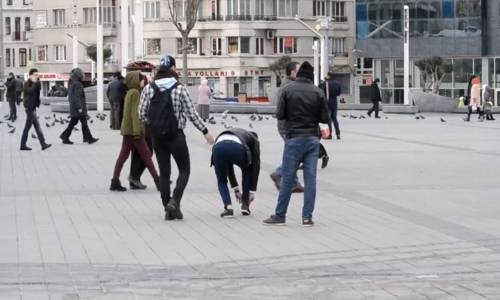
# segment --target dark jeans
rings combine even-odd
[[[26,121],[24,129],[22,135],[21,143],[21,147],[25,147],[27,142],[28,136],[28,134],[32,126],[34,126],[38,139],[41,145],[43,146],[47,143],[45,143],[45,139],[38,120],[37,118],[36,111],[34,110],[26,110]]]
[[[87,123],[87,119],[85,115],[80,117],[71,117],[71,119],[69,123],[67,128],[65,130],[60,136],[63,140],[69,139],[72,133],[73,129],[77,124],[79,121],[81,124],[83,137],[83,141],[85,142],[92,139],[93,138]]]
[[[275,215],[285,219],[294,183],[294,178],[301,162],[303,164],[304,184],[305,191],[304,194],[304,202],[302,214],[303,219],[311,219],[314,208],[316,195],[316,186],[317,162],[319,147],[319,138],[314,136],[309,137],[302,137],[287,139],[283,155],[283,175]]]
[[[331,107],[330,110],[330,114],[331,120],[333,124],[335,130],[336,136],[340,136],[340,129],[337,117],[337,107]],[[331,129],[331,123],[330,126],[330,132],[332,132]]]
[[[151,158],[152,154],[148,147],[144,138],[135,138],[132,136],[128,135],[123,137],[121,150],[115,165],[113,176],[113,179],[119,179],[120,174],[124,164],[130,155],[130,153],[133,149],[139,153],[141,159],[147,167],[150,173],[154,179],[158,178],[158,174],[153,163]]]
[[[229,174],[234,173],[234,165],[237,165],[242,171],[242,203],[248,205],[249,203],[249,195],[252,175],[251,171],[247,165],[246,151],[243,145],[233,141],[223,141],[216,144],[213,148],[212,154],[213,156],[213,164],[218,183],[218,189],[225,207],[231,204],[231,196],[227,185]]]
[[[17,118],[17,114],[16,99],[8,99],[9,106],[10,110],[9,117],[10,120],[15,121]]]
[[[190,175],[190,160],[189,151],[184,133],[181,130],[176,137],[171,139],[161,138],[153,138],[153,146],[159,166],[160,174],[160,191],[163,205],[166,209],[168,202],[172,197],[176,201],[179,206]],[[171,159],[172,155],[176,163],[179,171],[179,173],[172,196],[171,193],[170,187],[171,165]]]
[[[468,106],[468,109],[467,120],[470,120],[470,117],[473,111],[472,108],[472,106]],[[478,113],[480,119],[483,115],[483,113],[481,109],[479,108],[481,107],[477,107],[476,110],[477,114]]]
[[[282,178],[283,170],[281,163],[276,169],[274,173],[273,174],[281,178]],[[286,143],[286,134],[285,130],[280,130],[279,128],[279,133],[281,137],[282,138],[284,143]],[[294,186],[296,186],[300,185],[299,180],[297,176],[295,176],[295,182]]]
[[[121,106],[119,102],[111,102],[110,105],[111,110],[110,115],[110,123],[111,129],[118,130],[121,128],[121,117],[120,119]]]
[[[379,117],[379,101],[374,101],[372,100],[373,105],[371,109],[368,111],[368,115],[371,115],[372,112],[375,112],[375,117]]]
[[[143,173],[146,168],[146,166],[144,162],[141,158],[140,154],[137,150],[133,148],[132,151],[132,155],[130,169],[130,175],[131,179],[139,181]],[[153,153],[153,150],[152,141],[150,137],[146,137],[145,140],[147,146],[150,152]]]

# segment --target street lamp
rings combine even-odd
[[[318,37],[319,37],[319,41],[320,45],[318,50],[320,50],[321,54],[321,60],[320,58],[321,64],[320,76],[323,80],[327,75],[328,61],[326,39],[324,35],[320,33],[298,17],[298,14],[294,19],[308,29]],[[317,69],[315,69],[316,71],[316,75],[317,73]]]
[[[97,44],[96,48],[97,66],[97,110],[101,113],[104,109],[103,72],[104,67],[103,64],[103,30],[101,9],[101,5],[100,0],[96,0],[96,12],[97,10],[96,17],[97,25],[96,34]]]

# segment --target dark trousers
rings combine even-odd
[[[110,115],[110,125],[111,129],[115,130],[119,130],[121,126],[121,116],[120,118],[121,111],[121,107],[120,102],[111,102],[110,105],[111,110]]]
[[[368,111],[368,115],[371,115],[372,112],[375,112],[375,117],[379,117],[379,101],[374,101],[372,100],[373,105],[371,109]]]
[[[153,138],[153,145],[160,171],[160,191],[163,205],[166,209],[168,202],[172,197],[176,201],[179,206],[190,175],[190,160],[189,151],[184,133],[181,130],[176,137],[170,139],[164,138]],[[173,157],[177,165],[179,172],[173,193],[171,194],[170,186],[171,166],[171,157]]]
[[[83,141],[85,142],[92,139],[93,138],[87,123],[87,119],[86,116],[82,116],[78,117],[71,117],[71,119],[69,123],[67,128],[65,130],[60,136],[60,138],[64,140],[69,139],[75,126],[76,126],[78,122],[80,122],[82,127]]]
[[[134,147],[132,150],[132,155],[130,169],[130,178],[134,180],[140,181],[140,179],[142,175],[146,168],[146,164],[144,162],[141,158],[140,154]],[[150,152],[153,153],[153,150],[152,141],[150,137],[146,137],[145,142]]]
[[[467,120],[470,120],[470,117],[473,111],[472,108],[472,106],[468,106],[468,109]],[[480,119],[483,115],[483,113],[479,107],[478,108],[477,106],[476,111],[478,114]]]
[[[10,98],[8,100],[10,110],[9,117],[10,120],[15,121],[17,118],[17,114],[16,99]]]
[[[18,106],[22,101],[22,92],[16,92],[16,102]]]
[[[122,169],[124,164],[130,155],[131,150],[135,150],[139,154],[140,158],[144,163],[148,169],[153,178],[156,179],[159,177],[151,158],[152,154],[148,147],[144,138],[134,138],[134,136],[127,135],[123,137],[121,150],[115,165],[113,176],[113,179],[119,179],[120,175]]]
[[[35,110],[26,110],[26,121],[24,129],[22,135],[21,143],[21,147],[25,147],[27,142],[28,136],[28,134],[32,126],[34,126],[38,139],[41,145],[44,146],[45,144],[45,139],[38,120]]]
[[[231,204],[231,196],[227,185],[228,181],[228,177],[231,173],[234,174],[234,165],[237,165],[242,170],[242,200],[243,204],[249,205],[249,194],[252,177],[251,176],[251,171],[247,164],[246,150],[243,145],[233,141],[223,141],[216,144],[213,148],[212,154],[213,156],[213,164],[218,184],[218,189],[225,207]]]
[[[336,136],[340,136],[340,129],[337,117],[337,107],[330,107],[330,113],[331,121],[332,121]],[[332,127],[330,123],[330,132],[332,132],[331,127]]]

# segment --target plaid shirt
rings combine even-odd
[[[198,130],[205,134],[208,130],[202,121],[194,106],[187,90],[183,85],[180,84],[170,92],[175,115],[178,122],[178,129],[185,129],[188,118]],[[148,84],[143,90],[140,98],[140,102],[138,110],[139,115],[139,119],[145,123],[148,123],[147,117],[150,105],[150,101],[154,95],[154,89]]]

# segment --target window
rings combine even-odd
[[[54,11],[53,9],[54,17],[54,25],[58,26],[59,25],[65,25],[65,10],[63,9],[55,9]]]
[[[259,92],[258,96],[261,97],[267,97],[270,95],[271,81],[271,77],[267,76],[263,77],[258,77]]]
[[[212,55],[216,55],[218,56],[222,55],[222,39],[220,38],[213,38],[211,39],[212,43]]]
[[[42,62],[47,61],[48,59],[47,53],[48,47],[49,46],[46,45],[42,46],[38,46],[37,49],[37,61]]]
[[[62,62],[66,61],[66,46],[64,45],[56,45],[54,46],[55,58],[56,62]]]
[[[112,43],[109,43],[104,47],[111,50],[111,55],[105,62],[105,63],[110,64],[114,64],[114,65],[118,64],[118,58],[117,48],[116,44]]]
[[[274,9],[278,16],[285,17],[295,17],[298,13],[298,0],[275,0],[274,5]]]
[[[16,67],[16,63],[15,54],[16,53],[14,48],[11,49],[12,57],[12,67]]]
[[[160,17],[160,2],[158,1],[148,1],[144,2],[144,18],[147,19],[159,19]]]
[[[32,50],[30,47],[28,50],[28,57],[29,61],[32,61],[32,57],[33,59],[32,54]]]
[[[198,49],[197,38],[188,38],[187,45],[187,49],[188,49],[187,53],[190,54],[198,54]],[[177,38],[177,54],[182,54],[182,38]]]
[[[28,5],[32,4],[32,0],[23,0],[23,5]]]
[[[20,48],[19,51],[19,66],[22,67],[26,67],[27,65],[27,52],[26,48]]]
[[[113,6],[114,2],[114,1],[110,4],[108,0],[108,4],[104,3],[102,9],[102,14],[103,26],[113,27],[116,26],[116,19],[115,6]]]
[[[30,17],[25,17],[25,31],[31,31],[31,26]]]
[[[343,54],[346,52],[345,49],[345,38],[329,38],[329,49],[331,50],[330,53],[332,55],[339,54]]]
[[[7,5],[13,5],[13,0],[7,0]]]
[[[175,0],[174,3],[174,9],[179,20],[180,19],[184,19],[185,5],[185,1],[183,0]]]
[[[230,19],[236,20],[240,20],[249,19],[250,15],[250,0],[227,0],[227,10],[229,18]]]
[[[250,37],[240,37],[241,53],[244,54],[250,54]]]
[[[297,38],[293,37],[276,37],[274,40],[274,53],[277,54],[292,54],[297,53]]]
[[[10,17],[6,17],[5,20],[5,33],[6,35],[10,35],[11,33],[11,19]]]
[[[256,0],[256,5],[255,16],[262,16],[262,17],[266,15],[265,10],[265,4],[266,0]]]
[[[258,37],[257,39],[256,37],[256,55],[264,55],[264,38],[262,38]]]
[[[238,37],[229,37],[227,38],[228,44],[228,54],[236,54],[239,52]]]
[[[326,17],[324,16],[332,17],[336,21],[342,21],[343,17],[345,20],[345,1],[320,0],[313,0],[313,15],[315,16]]]
[[[10,48],[6,48],[5,62],[5,66],[8,67],[12,66],[11,65],[11,55]]]
[[[96,24],[96,9],[95,7],[91,7],[89,8],[85,8],[83,9],[84,15],[84,24],[88,25],[91,24]]]
[[[145,39],[144,42],[145,51],[146,55],[160,55],[161,53],[161,40],[159,39]]]
[[[252,91],[252,77],[228,77],[227,80],[227,95],[230,97],[237,97],[241,93],[246,93],[249,97]]]

